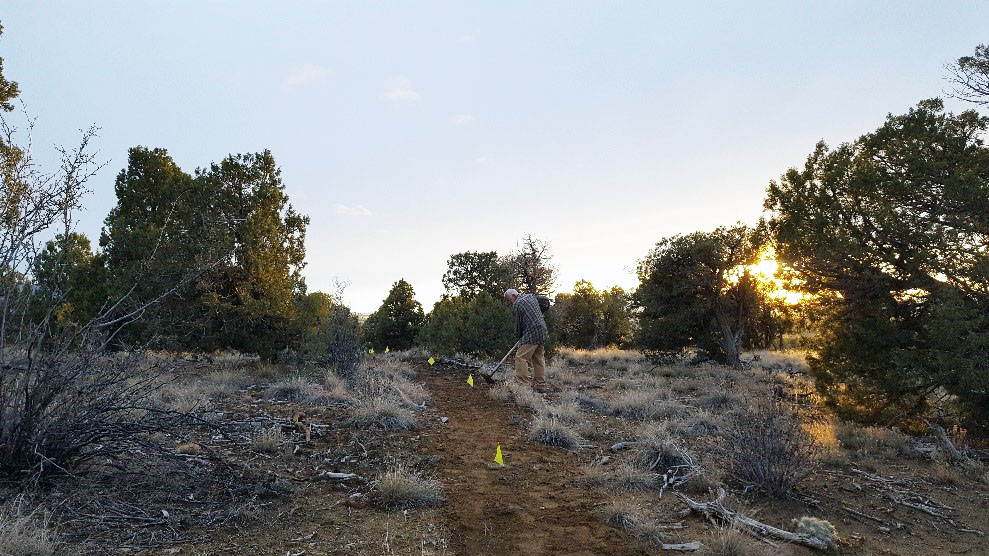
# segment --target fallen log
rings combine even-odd
[[[747,533],[761,540],[768,537],[787,542],[802,545],[819,550],[826,551],[834,548],[832,545],[817,537],[791,532],[768,525],[728,509],[722,504],[726,494],[724,488],[719,488],[717,498],[711,502],[696,502],[680,492],[675,494],[688,505],[692,511],[703,515],[714,523],[729,524],[734,524]]]
[[[691,541],[693,542],[674,544],[662,544],[661,547],[663,550],[680,551],[685,552],[692,551],[696,551],[702,548],[703,545],[698,541]]]

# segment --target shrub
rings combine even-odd
[[[423,327],[419,341],[433,352],[443,355],[452,355],[459,353],[490,357],[501,356],[514,342],[514,322],[510,307],[501,300],[490,294],[483,292],[471,298],[456,297],[443,299],[437,302]]]
[[[266,391],[266,398],[274,400],[300,402],[306,402],[313,398],[316,393],[316,385],[302,377],[295,377],[290,379],[280,381],[268,387]]]
[[[378,480],[375,486],[378,503],[383,507],[390,510],[406,510],[439,505],[444,502],[444,498],[442,488],[438,481],[424,477],[415,471],[400,465],[392,468],[385,472]]]
[[[655,392],[645,391],[632,391],[623,394],[610,404],[610,414],[628,419],[637,419],[641,420],[650,418],[656,413],[658,405],[657,397]]]
[[[735,414],[732,424],[725,436],[725,448],[728,454],[729,471],[735,479],[753,487],[758,491],[774,497],[786,497],[812,469],[812,441],[807,435],[796,418],[777,400],[771,399],[759,406],[747,408]]]
[[[642,539],[653,544],[662,544],[665,540],[665,535],[660,527],[644,515],[644,510],[641,502],[635,499],[624,498],[626,499],[614,500],[605,506],[602,516],[605,522],[612,526],[626,531],[635,537]]]
[[[908,436],[893,429],[875,426],[863,427],[853,423],[841,422],[837,425],[835,434],[843,447],[848,450],[865,454],[884,455],[888,457],[898,456],[903,457],[914,454],[913,442]]]
[[[367,428],[375,428],[390,431],[407,430],[415,428],[415,419],[412,413],[392,400],[381,397],[376,397],[353,408],[349,424],[356,427]]]
[[[769,556],[774,553],[763,547],[733,525],[720,529],[701,554],[705,556]]]
[[[827,549],[833,551],[838,549],[837,540],[837,533],[835,527],[828,521],[812,517],[805,516],[795,521],[796,525],[795,533],[801,534],[818,539],[826,545]]]
[[[673,437],[665,426],[652,424],[643,427],[640,431],[635,447],[635,464],[641,468],[663,473],[676,466],[687,466],[693,468],[693,461],[683,445]]]
[[[540,417],[536,417],[530,425],[529,440],[552,446],[560,447],[570,450],[577,450],[580,446],[580,436],[576,431],[554,419]]]
[[[265,453],[273,453],[278,450],[282,437],[280,427],[274,426],[272,427],[263,427],[256,430],[250,437],[250,445],[252,450]]]
[[[545,406],[544,413],[545,417],[556,420],[571,426],[580,425],[584,420],[576,403],[565,403],[549,404]]]

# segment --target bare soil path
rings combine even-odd
[[[599,515],[604,500],[596,500],[574,480],[583,474],[579,457],[564,450],[531,443],[526,438],[525,418],[513,408],[491,400],[481,380],[474,389],[465,384],[466,373],[459,369],[438,364],[418,370],[418,378],[426,383],[438,415],[449,419],[445,425],[429,429],[424,435],[424,446],[437,460],[437,468],[445,488],[448,502],[443,510],[451,533],[450,548],[456,554],[476,556],[514,554],[620,555],[653,554],[656,548],[633,540],[604,523]],[[491,465],[498,443],[502,449],[506,465],[503,470]]]

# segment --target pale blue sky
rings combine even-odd
[[[397,278],[410,280],[427,311],[439,296],[446,257],[461,250],[510,250],[525,232],[552,242],[560,272],[560,292],[584,277],[599,287],[635,287],[634,265],[661,237],[759,218],[765,185],[789,167],[801,164],[819,138],[835,144],[876,128],[888,112],[902,113],[919,100],[943,94],[944,64],[989,41],[989,1],[802,2],[402,2],[6,1],[0,11],[5,33],[0,42],[6,76],[19,82],[30,113],[38,117],[35,141],[41,147],[72,143],[78,129],[94,123],[103,128],[96,145],[110,166],[96,177],[80,225],[94,240],[114,199],[112,184],[131,146],[165,147],[188,172],[233,153],[272,149],[295,207],[309,215],[307,281],[311,289],[327,289],[335,276],[350,282],[345,297],[358,312],[373,311]]]

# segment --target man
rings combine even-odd
[[[515,318],[515,329],[516,335],[520,340],[520,345],[516,353],[515,363],[516,369],[516,379],[522,383],[530,383],[528,367],[531,363],[534,386],[536,390],[541,392],[546,389],[544,374],[545,366],[545,353],[543,344],[547,341],[548,331],[538,300],[535,294],[528,293],[520,296],[518,291],[514,289],[507,289],[504,295],[505,301],[512,305],[512,311]]]

